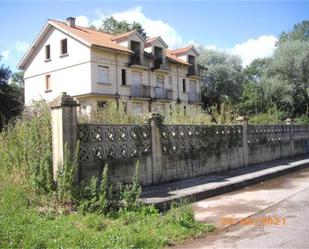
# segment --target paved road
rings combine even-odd
[[[258,185],[228,194],[216,197],[194,204],[197,217],[207,222],[206,216],[211,214],[210,218],[214,221],[220,218],[222,222],[228,223],[234,221],[240,221],[237,224],[224,228],[223,224],[219,225],[219,231],[212,235],[207,235],[202,239],[188,241],[183,245],[176,246],[175,248],[180,249],[194,248],[198,249],[219,248],[302,248],[309,248],[309,170],[306,169],[301,171]],[[208,200],[211,208],[217,211],[201,212],[197,206],[203,204],[206,210]],[[226,205],[220,212],[220,204],[229,202],[229,209]],[[241,198],[248,197],[247,202]],[[229,219],[222,220],[222,216]],[[252,215],[245,219],[240,219],[248,216]],[[249,212],[256,212],[253,215]],[[234,211],[236,215],[231,215]],[[250,196],[255,198],[249,198]]]

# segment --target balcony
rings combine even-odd
[[[136,52],[134,54],[130,55],[129,65],[131,66],[132,65],[141,65],[141,62],[140,53]]]
[[[200,76],[199,70],[194,67],[195,66],[190,66],[188,69],[187,76],[192,76],[193,75]]]
[[[189,92],[188,97],[188,101],[191,102],[201,102],[201,97],[200,93],[194,92]]]
[[[149,86],[141,85],[132,85],[131,88],[131,97],[148,98],[150,98],[150,88]]]
[[[168,71],[169,69],[167,62],[161,58],[155,58],[153,61],[153,65],[152,70],[163,70]]]
[[[173,96],[173,91],[171,89],[167,89],[160,87],[155,87],[154,90],[154,97],[155,99],[172,100]]]

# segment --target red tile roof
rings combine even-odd
[[[171,54],[176,54],[174,55],[179,54],[180,54],[188,52],[189,50],[193,48],[193,46],[191,45],[188,46],[183,48],[176,49],[171,51]]]
[[[82,40],[87,43],[91,46],[92,45],[100,46],[106,48],[113,49],[125,52],[132,53],[132,51],[127,48],[124,47],[119,45],[115,42],[112,41],[112,38],[116,38],[113,35],[99,31],[88,28],[81,27],[79,26],[71,27],[64,22],[60,21],[53,20],[49,20],[52,24],[59,28],[64,30]]]
[[[152,42],[159,38],[159,36],[157,36],[155,37],[147,38],[146,42],[145,43],[145,47],[149,46]]]
[[[184,64],[185,65],[190,65],[188,66],[192,65],[188,63],[181,59],[180,59],[170,52],[172,51],[167,49],[166,52],[166,57],[170,60],[176,63]]]

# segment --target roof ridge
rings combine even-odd
[[[90,28],[91,27],[86,27],[78,25],[75,25],[75,27],[76,27],[89,30],[102,33],[109,35],[114,36],[113,34],[99,30]],[[69,27],[65,21],[61,20],[53,19],[50,18],[47,20],[52,21],[53,21],[61,23],[68,26]],[[73,26],[72,28],[74,28]]]

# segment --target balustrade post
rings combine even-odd
[[[161,134],[161,127],[163,122],[163,118],[160,114],[156,113],[152,113],[150,119],[149,117],[148,121],[150,124],[151,128],[152,150],[152,184],[155,184],[160,182],[162,178],[162,171],[163,173],[162,164],[162,150],[161,139],[162,141]]]
[[[289,147],[290,151],[289,156],[294,156],[294,135],[293,124],[293,120],[291,118],[288,118],[285,120],[285,124],[290,126],[290,135],[289,146],[290,148]]]
[[[51,102],[51,115],[52,137],[53,163],[53,176],[56,181],[58,171],[58,167],[63,164],[64,158],[65,146],[67,146],[68,153],[72,156],[75,153],[77,144],[77,108],[79,105],[72,97],[65,92],[63,93]]]
[[[248,137],[248,118],[244,116],[241,116],[237,118],[238,124],[239,124],[243,126],[243,164],[245,167],[248,166],[249,162],[249,154]]]

